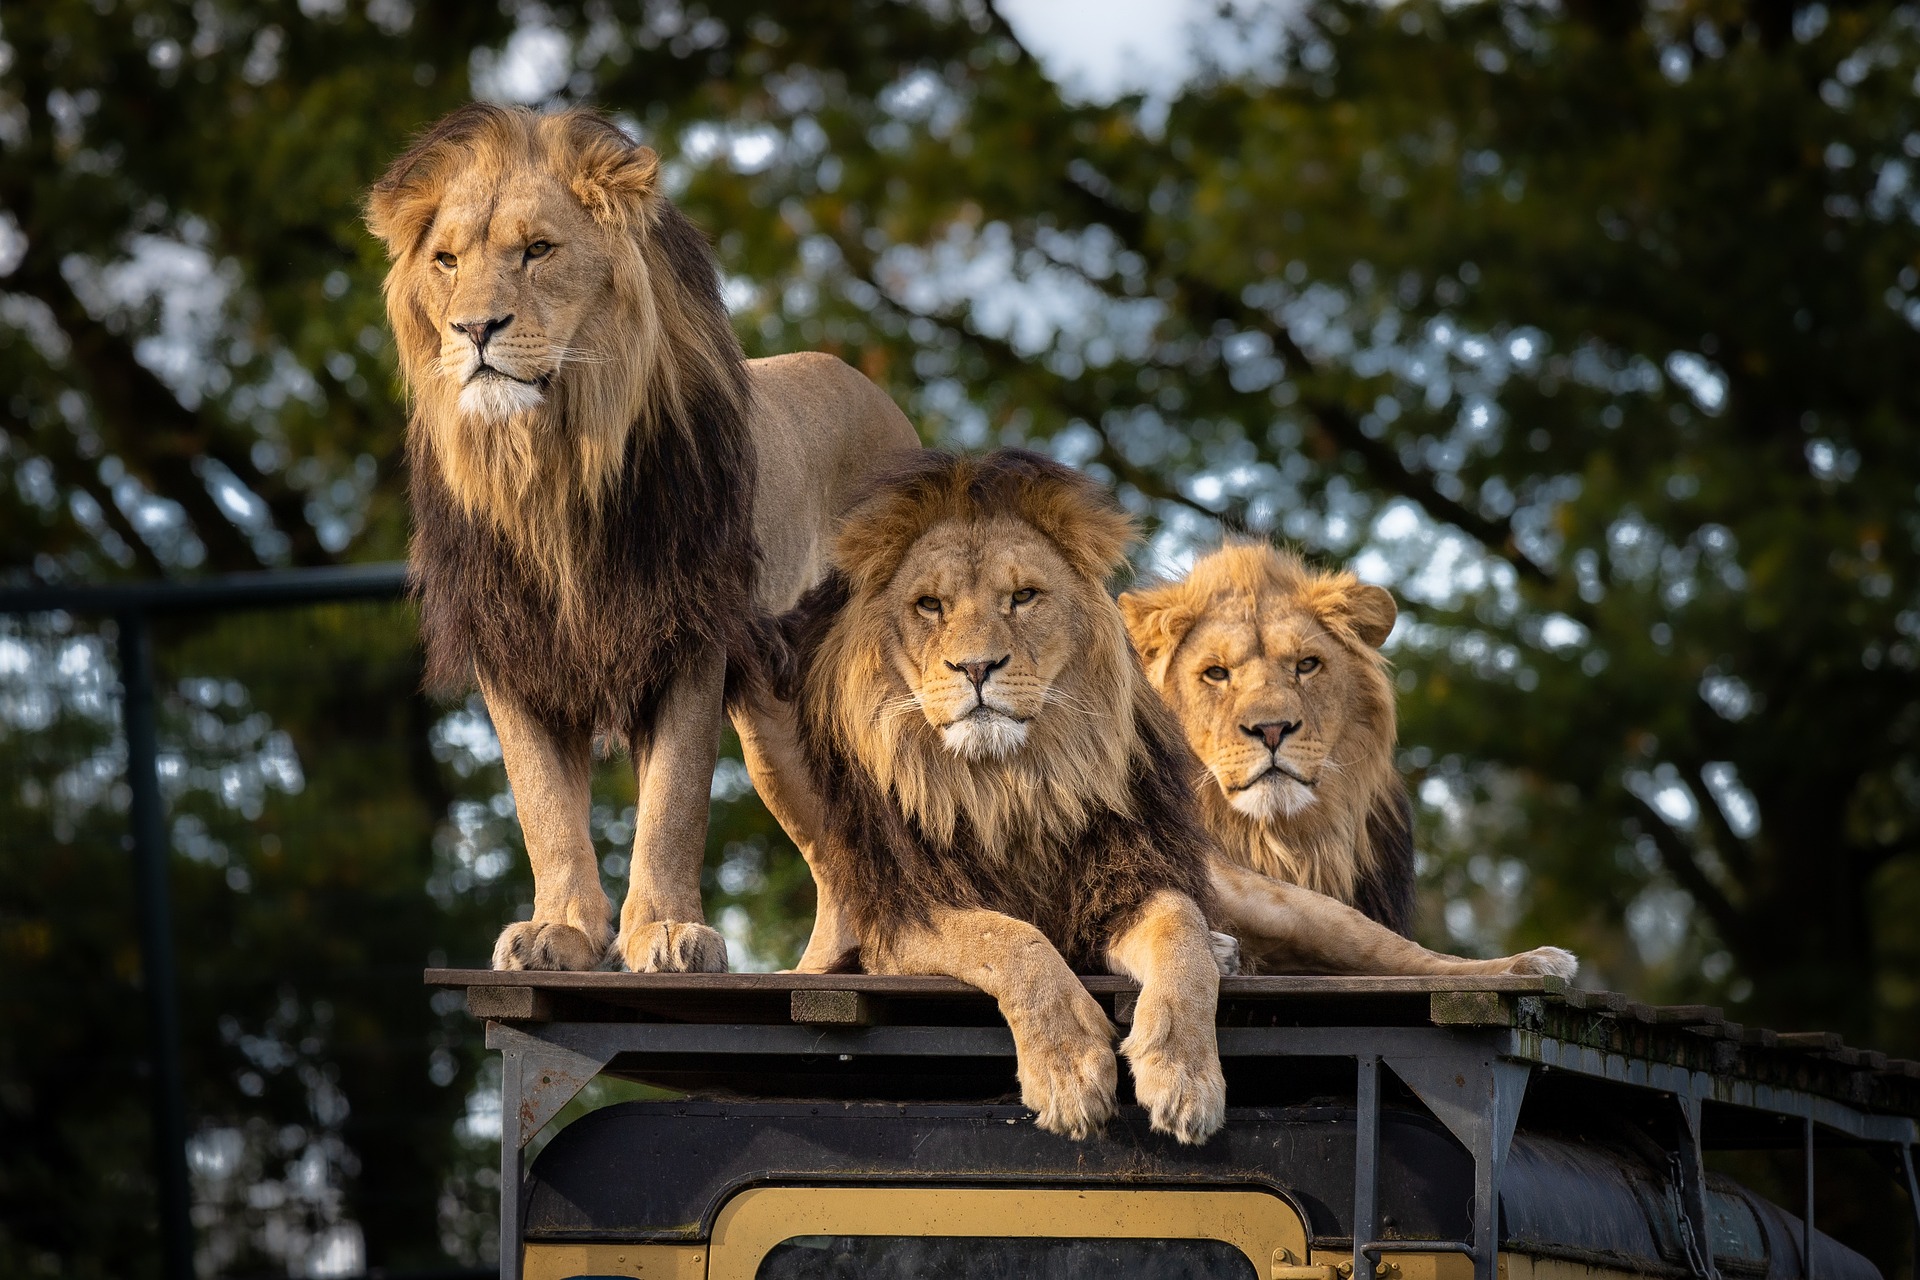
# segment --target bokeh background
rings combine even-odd
[[[1394,589],[1402,764],[1418,800],[1422,939],[1471,954],[1556,942],[1580,951],[1587,983],[1914,1055],[1920,1032],[1920,8],[1791,0],[1154,4],[908,0],[478,4],[460,0],[11,0],[0,7],[0,582],[17,587],[399,559],[406,545],[401,401],[361,193],[416,129],[467,99],[598,103],[663,154],[672,195],[712,235],[748,353],[832,350],[890,390],[932,443],[1038,447],[1112,482],[1151,534],[1138,568],[1166,572],[1231,528],[1273,536]],[[155,632],[200,1276],[418,1274],[491,1262],[497,1083],[459,1002],[422,989],[422,965],[484,962],[493,934],[531,901],[513,809],[483,707],[425,700],[409,605],[368,603],[171,617]],[[129,1277],[157,1274],[143,1011],[112,622],[47,611],[0,618],[0,1274]],[[716,773],[706,892],[740,967],[778,967],[798,955],[812,900],[806,872],[729,757]],[[610,891],[623,889],[633,785],[619,759],[602,767],[593,822]]]

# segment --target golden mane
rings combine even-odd
[[[1039,844],[1057,845],[1078,833],[1098,806],[1130,813],[1129,771],[1140,751],[1136,706],[1156,703],[1134,664],[1123,623],[1104,586],[1135,537],[1130,519],[1086,477],[1024,454],[1005,451],[982,459],[930,454],[846,517],[835,552],[849,598],[809,670],[813,706],[830,708],[830,734],[905,814],[938,843],[951,843],[963,818],[986,852],[1005,856],[1015,835],[1043,834]],[[876,602],[916,540],[949,520],[978,526],[1018,520],[1031,527],[1057,548],[1077,575],[1071,597],[1085,648],[1058,700],[1033,722],[1031,745],[1015,757],[984,768],[956,756],[913,708],[913,694],[899,673],[898,634]],[[1089,719],[1108,729],[1090,733]]]
[[[1106,942],[1159,890],[1172,889],[1210,910],[1207,868],[1215,848],[1197,821],[1179,729],[1141,674],[1105,580],[1121,563],[1134,535],[1132,521],[1105,490],[1082,474],[1037,454],[1005,449],[981,458],[928,452],[882,485],[847,517],[837,541],[834,570],[782,620],[794,661],[801,746],[822,792],[830,835],[816,849],[816,873],[835,888],[862,945],[884,940],[942,905],[994,910],[1037,926],[1073,965],[1103,966]],[[1019,632],[1024,662],[1056,674],[1032,703],[1017,750],[973,755],[954,750],[920,704],[923,654],[912,656],[899,628],[898,575],[923,538],[938,539],[931,568],[945,555],[1020,556],[1036,535],[1056,555],[1031,568],[1044,583],[1048,622]],[[949,581],[972,581],[972,560]]]
[[[1200,713],[1183,696],[1173,658],[1203,620],[1236,629],[1290,616],[1310,621],[1346,652],[1332,673],[1342,686],[1318,696],[1340,699],[1345,723],[1328,756],[1333,765],[1320,775],[1313,804],[1257,819],[1235,809],[1211,774],[1201,776],[1196,787],[1206,825],[1235,862],[1381,915],[1398,915],[1394,910],[1372,911],[1368,883],[1410,875],[1410,868],[1386,868],[1388,861],[1405,858],[1405,788],[1395,765],[1396,713],[1389,663],[1378,650],[1394,619],[1391,599],[1378,589],[1363,584],[1350,572],[1317,570],[1295,554],[1258,541],[1235,541],[1200,559],[1186,579],[1143,586],[1121,598],[1131,633],[1153,685],[1167,698],[1205,764],[1207,730],[1230,740],[1238,728],[1197,724]]]
[[[387,243],[392,262],[383,291],[411,404],[410,452],[417,463],[435,466],[460,512],[491,524],[552,590],[565,617],[576,613],[600,516],[619,487],[634,432],[689,431],[704,408],[743,421],[749,405],[737,341],[711,284],[713,264],[703,238],[657,189],[658,156],[633,143],[609,119],[581,108],[549,114],[477,103],[456,111],[419,138],[369,192],[367,225]],[[459,388],[438,373],[441,338],[428,301],[434,266],[428,238],[451,187],[489,189],[541,178],[549,200],[577,200],[596,232],[582,248],[600,256],[610,285],[537,406],[485,424],[458,410]]]

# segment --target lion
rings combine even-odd
[[[809,858],[819,830],[818,798],[798,757],[791,710],[769,694],[763,674],[772,616],[790,607],[824,572],[833,525],[874,470],[919,442],[910,424],[886,394],[834,357],[808,353],[746,362],[728,321],[709,244],[663,192],[657,155],[587,109],[544,114],[475,102],[433,124],[370,190],[366,221],[391,258],[383,292],[409,400],[410,560],[431,687],[452,692],[478,683],[497,732],[536,882],[532,918],[505,928],[492,955],[497,969],[590,969],[616,959],[635,971],[724,971],[725,940],[705,924],[699,889],[711,780],[724,708],[731,713],[756,790]],[[628,746],[639,784],[631,879],[616,934],[588,826],[591,753],[596,734]],[[823,896],[815,932],[822,954],[844,948],[837,905]]]
[[[1120,1045],[1153,1128],[1189,1144],[1203,1141],[1223,1123],[1225,1094],[1213,1025],[1219,979],[1208,926],[1210,844],[1192,806],[1178,729],[1141,674],[1105,582],[1132,542],[1132,524],[1110,495],[1081,474],[1034,454],[1008,450],[977,459],[927,452],[853,510],[840,530],[832,571],[785,620],[803,751],[821,788],[828,817],[814,870],[844,904],[858,951],[844,962],[876,973],[951,975],[993,995],[1014,1034],[1021,1096],[1046,1130],[1084,1138],[1110,1118],[1116,1085],[1113,1028],[1074,970],[1115,971],[1142,984],[1131,1032]]]
[[[1215,874],[1223,918],[1255,960],[1298,962],[1288,946],[1276,957],[1266,935],[1272,884],[1287,881],[1347,904],[1403,936],[1410,930],[1414,890],[1410,801],[1393,759],[1396,730],[1395,694],[1380,650],[1398,614],[1392,595],[1345,572],[1317,572],[1297,556],[1263,542],[1237,541],[1199,559],[1185,578],[1124,592],[1118,600],[1148,679],[1177,716],[1198,764],[1194,785],[1206,826],[1227,855]],[[1408,952],[1390,963],[1413,973],[1513,973],[1570,977],[1576,966],[1570,953],[1547,947],[1503,959],[1476,962]]]

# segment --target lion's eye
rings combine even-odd
[[[1035,599],[1038,594],[1037,588],[1021,588],[1011,594],[1011,603],[1016,606],[1025,604]]]
[[[1296,673],[1302,675],[1310,674],[1321,666],[1321,660],[1316,657],[1307,657],[1300,660],[1296,666]]]
[[[457,256],[450,252],[441,251],[435,254],[435,261],[443,268],[450,271],[457,267]]]
[[[916,606],[921,612],[931,615],[938,615],[942,609],[942,602],[938,597],[927,595],[919,598],[916,602]]]
[[[550,242],[540,240],[530,243],[525,250],[525,256],[529,259],[537,259],[545,256],[550,253],[553,247]]]
[[[1203,673],[1203,678],[1210,682],[1218,684],[1227,681],[1230,675],[1229,670],[1221,666],[1216,665],[1208,667]]]

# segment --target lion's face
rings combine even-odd
[[[1391,694],[1377,650],[1391,629],[1397,611],[1390,593],[1342,574],[1320,574],[1265,545],[1231,545],[1199,561],[1187,580],[1126,594],[1120,602],[1151,681],[1175,710],[1191,745],[1233,810],[1259,823],[1304,814],[1373,766],[1394,735]]]
[[[846,516],[835,546],[835,574],[785,621],[805,669],[799,699],[809,716],[931,839],[950,841],[963,820],[985,849],[1063,841],[1081,828],[1092,806],[1129,812],[1131,763],[1141,749],[1135,709],[1153,701],[1130,651],[1123,622],[1104,584],[1132,541],[1132,523],[1110,495],[1086,477],[1044,458],[1009,450],[979,460],[926,453]]]
[[[1353,667],[1362,660],[1308,612],[1284,607],[1263,616],[1232,610],[1211,612],[1196,625],[1166,674],[1166,689],[1181,706],[1190,742],[1235,810],[1257,820],[1296,813],[1314,803],[1323,774],[1340,763],[1329,756],[1352,720]]]
[[[610,299],[610,262],[602,229],[553,173],[526,166],[497,175],[476,167],[450,182],[421,250],[415,295],[437,339],[437,358],[426,375],[454,394],[459,413],[493,424],[540,406],[569,361],[596,362],[610,358],[586,327]]]
[[[1053,705],[1075,701],[1057,685],[1076,652],[1088,642],[1081,583],[1047,541],[1022,521],[1001,520],[979,525],[948,521],[933,528],[913,545],[885,594],[900,636],[895,658],[899,675],[948,750],[965,758],[1007,757],[1027,745],[1030,725]]]

